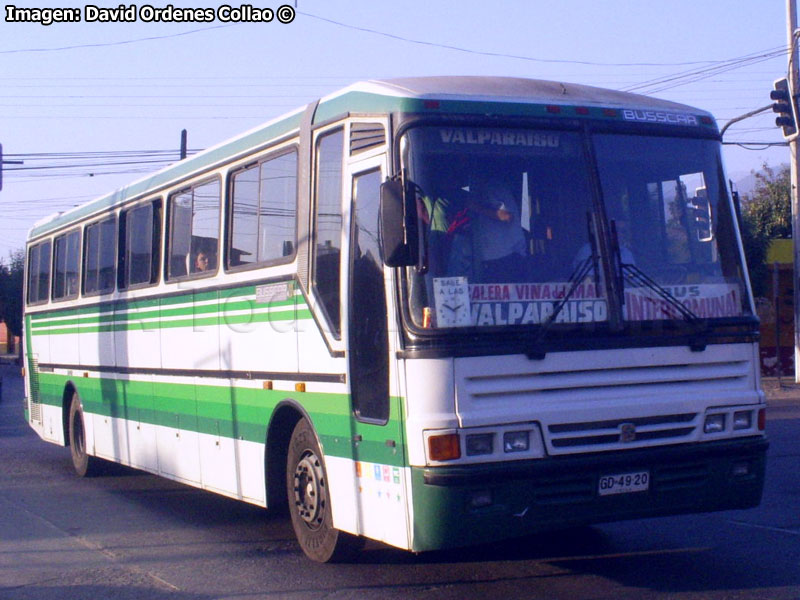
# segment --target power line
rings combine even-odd
[[[530,61],[534,62],[554,64],[566,64],[594,66],[637,67],[670,66],[715,65],[727,64],[729,60],[709,60],[674,62],[627,62],[629,63],[544,58],[498,52],[479,50],[452,45],[416,39],[366,27],[353,25],[318,15],[297,10],[297,14],[348,29],[372,34],[408,43],[445,49],[472,54]],[[238,23],[230,23],[201,28],[178,33],[159,36],[153,36],[110,42],[83,44],[46,48],[36,48],[1,50],[0,54],[55,52],[87,48],[98,48],[125,45],[181,37],[239,25]]]
[[[746,150],[758,151],[773,147],[787,147],[789,142],[722,142],[723,145],[736,146],[740,147]]]
[[[6,153],[6,156],[11,156],[23,159],[34,160],[44,158],[73,158],[94,157],[147,156],[172,154],[176,150],[123,150],[119,151],[93,151],[59,152],[25,153],[14,154]],[[197,152],[200,150],[194,149],[189,152]]]
[[[6,156],[21,159],[25,166],[5,168],[6,177],[16,183],[43,178],[87,177],[148,172],[160,166],[164,166],[179,161],[179,152],[175,150],[133,150],[129,151],[51,152],[10,154]],[[187,150],[188,156],[197,153],[198,149]]]
[[[647,93],[655,93],[702,80],[726,72],[762,62],[788,54],[789,48],[782,46],[730,59],[726,61],[722,61],[714,66],[700,69],[693,69],[668,75],[642,82],[636,85],[625,87],[622,91],[640,91],[647,90]]]
[[[160,164],[172,162],[166,159],[158,159],[156,160],[122,161],[118,161],[101,163],[83,163],[71,165],[67,164],[49,165],[30,167],[13,167],[4,170],[8,172],[33,171],[38,171],[54,169],[69,169],[76,168],[99,167],[130,165],[155,164]]]
[[[445,44],[410,38],[370,28],[352,25],[343,22],[298,10],[298,14],[345,28],[381,36],[396,40],[414,44],[442,48],[477,55],[515,59],[543,63],[600,66],[634,67],[645,66],[670,66],[707,65],[727,61],[715,61],[711,60],[682,62],[662,63],[657,62],[623,63],[541,58],[507,53],[485,51]]]
[[[164,116],[140,115],[139,116],[125,115],[125,120],[147,120],[151,121],[162,120],[240,120],[264,120],[264,114],[256,115],[192,115],[180,114],[182,115]],[[14,116],[4,115],[2,119],[7,120],[13,119],[64,120],[65,116],[42,114],[44,115],[36,115]],[[119,121],[121,117],[118,115],[98,116],[100,115],[74,115],[69,117],[70,119],[93,120],[112,120]]]
[[[210,80],[214,81],[223,80],[242,80],[251,81],[260,79],[281,80],[309,79],[316,80],[324,79],[341,80],[351,80],[355,77],[351,75],[319,75],[295,76],[271,75],[267,77],[261,77],[246,75],[195,76],[186,76],[176,75],[174,76],[58,76],[27,76],[23,77],[11,76],[0,76],[0,81],[57,81],[61,80],[116,81],[129,81],[133,80],[152,81]]]
[[[303,83],[246,83],[244,84],[237,84],[237,87],[249,88],[266,87],[288,87],[292,88],[303,87],[317,88],[322,87],[326,87],[331,84]],[[155,87],[162,88],[177,88],[181,89],[194,88],[230,88],[230,83],[209,83],[190,85],[183,83],[176,84],[172,83],[164,83],[155,85],[148,85],[149,88]],[[24,88],[34,88],[34,89],[58,87],[60,89],[66,88],[107,87],[106,85],[66,84],[68,85],[60,84],[57,86],[45,84],[27,84],[23,85],[12,85],[3,87]],[[114,88],[130,88],[141,87],[141,84],[114,84]]]
[[[160,36],[153,36],[113,42],[84,44],[47,48],[36,48],[5,50],[0,50],[0,54],[37,53],[57,52],[71,50],[87,48],[94,48],[118,46],[150,41],[154,41],[191,35],[197,33],[201,33],[217,29],[225,28],[237,25],[237,23],[219,25],[172,34]]]

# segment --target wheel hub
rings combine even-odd
[[[294,472],[294,492],[295,506],[298,514],[309,527],[316,529],[322,524],[325,504],[324,485],[321,464],[318,458],[312,452],[306,452],[298,463]]]

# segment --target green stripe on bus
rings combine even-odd
[[[154,382],[128,379],[92,378],[76,378],[58,374],[42,373],[40,386],[43,404],[61,407],[64,387],[70,381],[75,385],[86,413],[211,435],[260,443],[264,443],[268,424],[275,407],[284,400],[293,399],[308,413],[327,453],[334,456],[354,459],[352,445],[353,434],[349,395],[342,393],[305,392],[297,393],[286,390],[268,390],[228,386]],[[358,460],[404,466],[403,452],[399,452],[387,462],[385,431],[397,427],[397,422],[391,422],[385,427],[368,428],[359,444]],[[400,414],[398,397],[390,397],[392,415]]]
[[[33,329],[40,329],[50,327],[60,327],[70,325],[79,325],[136,320],[215,313],[234,312],[244,310],[260,310],[281,307],[294,306],[294,299],[265,304],[256,304],[255,300],[248,300],[201,305],[189,305],[178,308],[155,310],[139,312],[126,312],[104,313],[86,317],[67,319],[62,318],[58,319],[51,318],[39,320],[33,323]]]
[[[229,325],[245,325],[270,322],[281,322],[312,319],[310,310],[288,310],[239,315],[216,315],[208,317],[181,319],[168,321],[156,320],[143,322],[139,320],[133,320],[122,323],[113,323],[106,325],[91,325],[79,327],[67,327],[55,329],[46,329],[34,330],[31,335],[35,336],[76,334],[87,333],[103,333],[121,331],[151,331],[163,329],[191,327]]]
[[[35,326],[42,322],[71,316],[92,315],[111,315],[139,309],[160,309],[166,306],[181,304],[193,304],[210,301],[215,301],[226,303],[231,299],[246,296],[254,296],[256,292],[256,285],[246,285],[216,291],[204,292],[193,292],[185,293],[153,299],[119,300],[111,301],[87,307],[79,307],[41,311],[30,314]],[[266,303],[264,307],[283,302],[291,303],[294,299],[302,303],[302,296],[292,296],[286,300]],[[292,284],[288,280],[287,285]]]

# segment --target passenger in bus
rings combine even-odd
[[[448,217],[451,201],[443,195],[433,194],[417,197],[417,210],[418,216],[425,227],[427,236],[428,260],[429,272],[435,277],[443,276],[446,270],[447,254],[446,234],[448,226]]]
[[[631,242],[631,233],[629,224],[627,220],[622,218],[613,220],[616,230],[620,253],[620,260],[623,265],[628,264],[635,265],[636,261],[633,253],[630,248]],[[591,255],[591,245],[587,241],[579,250],[574,259],[572,265],[574,270],[580,267],[583,262]]]
[[[471,243],[468,238],[470,220],[467,209],[466,192],[461,189],[452,189],[448,193],[427,195],[418,198],[417,207],[419,219],[426,225],[428,248],[428,265],[432,277],[453,276],[471,276],[470,257]]]
[[[608,222],[612,232],[616,231],[616,238],[619,248],[620,260],[622,264],[636,265],[633,249],[634,243],[632,227],[634,223],[631,211],[631,200],[629,188],[624,179],[620,177],[605,182],[603,190],[604,202],[606,207]]]
[[[216,262],[212,254],[200,249],[196,254],[193,265],[193,273],[203,272],[212,270],[216,267]]]
[[[627,219],[620,218],[618,219],[614,219],[613,222],[617,234],[617,238],[619,245],[621,262],[624,264],[628,264],[635,265],[636,263],[633,252],[630,250],[632,241],[631,230],[629,222]]]
[[[498,178],[478,180],[475,186],[474,197],[470,202],[470,208],[475,214],[475,243],[482,270],[481,280],[487,282],[512,282],[523,281],[526,276],[526,256],[527,246],[524,232],[521,225],[520,206],[506,182]]]
[[[66,281],[66,296],[69,297],[76,296],[78,293],[78,276],[76,272],[71,272],[67,274]]]

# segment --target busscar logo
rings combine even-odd
[[[630,443],[636,440],[636,429],[635,424],[631,423],[624,423],[620,425],[620,442],[625,443]]]
[[[697,117],[693,115],[684,113],[672,113],[659,111],[655,111],[632,109],[625,109],[622,111],[624,120],[629,121],[655,123],[672,125],[693,126],[698,126],[699,124]]]

